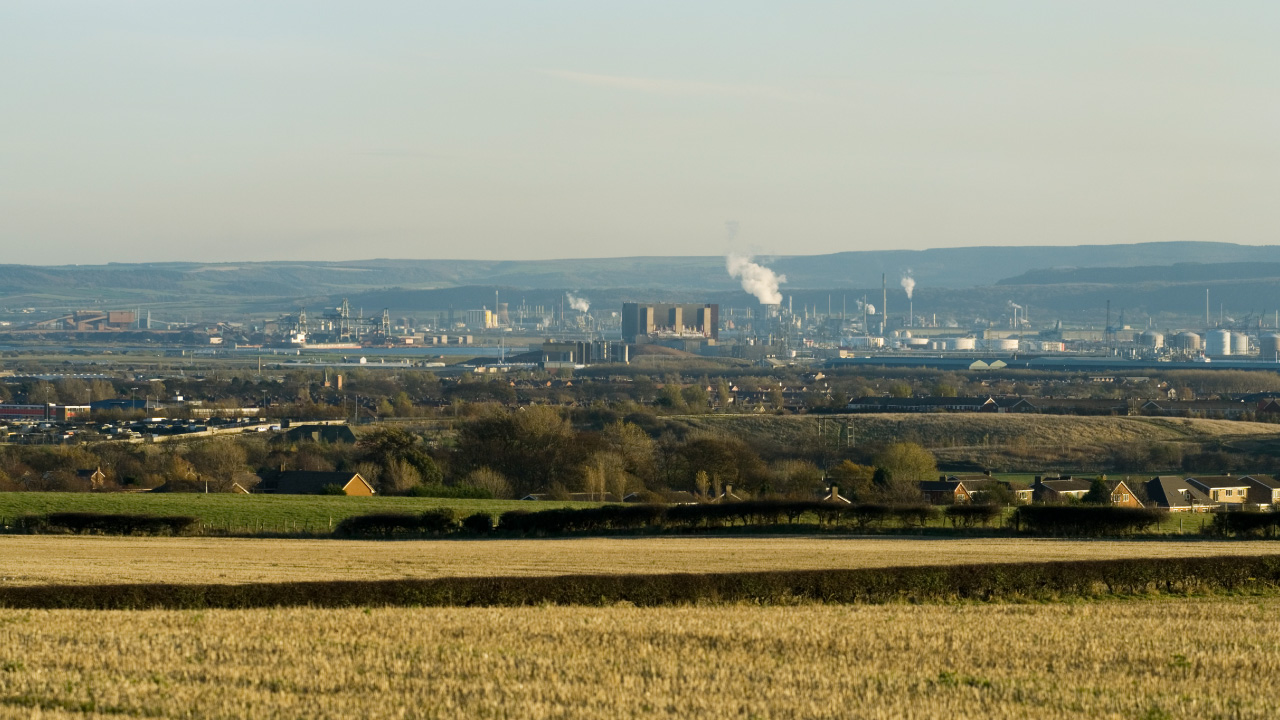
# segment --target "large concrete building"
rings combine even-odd
[[[622,339],[628,343],[644,343],[659,340],[693,339],[698,338],[718,340],[719,304],[679,304],[623,303],[621,325]]]

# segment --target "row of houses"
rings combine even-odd
[[[1204,512],[1250,508],[1267,509],[1280,506],[1280,482],[1268,475],[1258,474],[1237,476],[1228,474],[1215,476],[1159,476],[1143,481],[1119,480],[1105,480],[1111,505],[1129,507],[1152,507],[1173,512]],[[1058,477],[1036,477],[1031,485],[993,478],[988,475],[951,476],[919,483],[921,492],[928,501],[935,504],[947,504],[980,502],[998,486],[1021,503],[1040,502],[1048,503],[1078,501],[1084,498],[1092,488],[1094,478]]]
[[[1264,415],[1280,413],[1280,398],[1203,400],[1148,399],[1034,398],[1014,396],[939,397],[935,396],[902,398],[873,396],[852,399],[846,406],[846,411],[863,413],[878,412],[906,413],[933,412],[1041,413],[1095,415],[1187,416],[1209,416],[1236,417],[1249,413]]]

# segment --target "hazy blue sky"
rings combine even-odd
[[[348,2],[84,2],[0,1],[0,262],[44,263],[163,260],[342,259],[373,257],[531,258],[655,254],[720,254],[727,249],[725,220],[739,221],[738,248],[767,254],[985,244],[1063,244],[1176,240],[1272,243],[1280,215],[1280,5],[1273,2],[1082,1],[934,2]]]

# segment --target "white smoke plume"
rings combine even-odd
[[[727,270],[731,277],[740,279],[742,288],[747,292],[756,297],[760,303],[768,305],[779,305],[783,299],[778,289],[780,283],[786,282],[786,275],[778,275],[773,271],[752,261],[750,256],[741,255],[731,252],[726,259]]]
[[[900,283],[906,294],[908,299],[912,298],[916,282],[911,274],[911,270],[908,270],[901,279]]]
[[[867,314],[872,315],[876,315],[876,309],[874,305],[867,303],[865,307]]]
[[[1022,310],[1023,307],[1011,301],[1007,301],[1009,308],[1018,310]]]
[[[572,309],[583,313],[587,313],[590,307],[590,303],[587,299],[573,295],[572,293],[565,293],[570,306]]]

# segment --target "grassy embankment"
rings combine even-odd
[[[941,466],[977,466],[1037,473],[1054,471],[1091,472],[1106,470],[1106,463],[1114,449],[1169,444],[1189,453],[1208,445],[1238,444],[1247,449],[1280,437],[1280,424],[1185,418],[966,413],[892,413],[844,415],[721,415],[683,416],[672,419],[692,430],[724,434],[739,438],[759,448],[779,450],[837,444],[836,426],[828,424],[826,438],[819,438],[819,422],[848,422],[855,443],[907,441],[921,443],[936,455]],[[1171,468],[1152,468],[1154,472],[1182,470]]]
[[[652,718],[876,718],[973,717],[1050,720],[1087,717],[1165,719],[1229,717],[1246,720],[1274,717],[1275,699],[1265,689],[1280,670],[1280,597],[1157,600],[1056,606],[1006,604],[761,607],[598,608],[562,607],[337,610],[308,608],[238,611],[0,611],[0,717],[85,717],[89,716],[311,718],[391,717]]]

